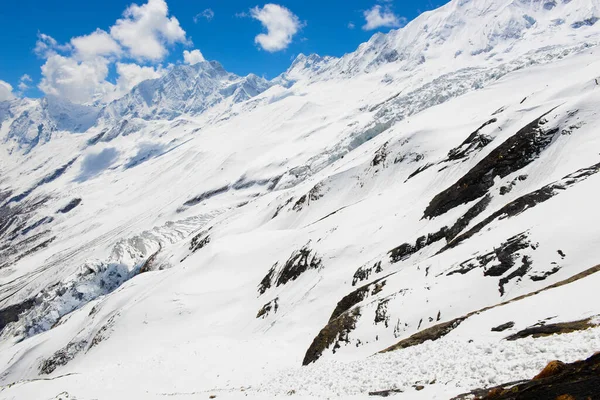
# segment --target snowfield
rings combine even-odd
[[[551,360],[576,361],[600,351],[600,306],[596,296],[600,281],[598,189],[600,185],[600,48],[600,1],[454,0],[437,10],[426,13],[400,30],[377,36],[342,58],[300,56],[282,76],[268,82],[254,76],[236,77],[214,62],[178,67],[161,79],[141,83],[130,94],[102,107],[76,106],[57,99],[19,99],[0,104],[0,399],[36,399],[281,398],[375,398],[368,393],[390,390],[399,399],[446,399],[476,389],[534,377]],[[543,328],[557,334],[532,334]]]

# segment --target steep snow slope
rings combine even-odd
[[[600,142],[596,134],[600,96],[596,2],[452,2],[414,21],[405,29],[377,37],[343,59],[303,57],[279,80],[250,93],[246,101],[217,101],[193,91],[203,86],[194,82],[186,89],[186,74],[162,82],[148,81],[102,111],[100,121],[84,133],[56,135],[42,146],[0,158],[0,397],[5,398],[81,398],[243,397],[366,398],[369,392],[396,388],[399,398],[445,399],[481,386],[529,377],[555,357],[568,362],[600,350],[599,308],[594,299],[600,262],[593,250],[598,242],[596,197],[600,176]],[[439,35],[441,23],[473,28],[472,40],[506,50],[501,59],[471,52],[451,66],[446,57],[456,49],[435,44],[433,38],[419,39],[444,56],[412,64],[401,59],[372,63],[393,42],[397,51],[415,28],[431,25]],[[591,329],[556,336],[509,341],[505,338],[531,326],[585,320]],[[543,39],[513,27],[521,36],[497,34],[526,13],[536,19]],[[223,81],[201,79],[214,95]],[[560,14],[565,21],[555,29],[544,23]],[[478,18],[500,24],[483,31]],[[360,68],[342,74],[350,64],[360,61]],[[207,64],[180,73],[215,67]],[[590,24],[574,24],[582,17]]]

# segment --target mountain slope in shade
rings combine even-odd
[[[600,176],[600,114],[600,68],[595,1],[490,1],[454,1],[387,35],[379,35],[341,59],[301,55],[287,73],[272,82],[231,76],[214,63],[179,67],[160,80],[143,82],[128,95],[108,105],[87,131],[61,130],[42,145],[0,159],[0,394],[7,398],[208,398],[368,398],[384,394],[403,399],[446,399],[477,389],[534,377],[553,358],[569,362],[587,358],[600,349],[600,309],[595,300],[599,278],[597,193]],[[10,107],[1,109],[6,122],[17,117]],[[396,49],[399,58],[379,57]],[[416,35],[428,25],[428,35]]]

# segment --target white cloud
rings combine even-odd
[[[195,24],[196,23],[197,23],[200,18],[204,18],[209,21],[211,21],[214,17],[214,12],[212,9],[208,8],[209,9],[206,9],[200,13],[196,14],[193,19]]]
[[[156,68],[147,66],[141,66],[134,63],[122,63],[118,62],[116,65],[116,69],[118,76],[115,91],[109,97],[109,101],[118,98],[127,93],[138,84],[146,80],[160,78],[166,71],[161,67]]]
[[[205,61],[205,59],[201,52],[196,49],[191,51],[184,50],[183,54],[184,60],[185,63],[188,64],[193,65],[203,61]]]
[[[250,10],[251,17],[261,22],[263,26],[267,29],[267,33],[262,33],[255,37],[255,43],[259,44],[263,49],[269,52],[274,52],[286,49],[292,41],[293,37],[300,29],[303,26],[298,17],[285,7],[275,4],[267,4],[262,8],[256,7]]]
[[[13,88],[10,84],[4,81],[0,80],[0,101],[13,100],[15,97],[12,92]]]
[[[169,46],[178,43],[188,44],[186,34],[175,17],[169,15],[167,3],[163,0],[147,0],[146,4],[141,5],[133,4],[125,10],[122,17],[107,31],[98,28],[90,34],[72,38],[68,44],[61,45],[49,35],[39,33],[34,52],[46,60],[42,68],[42,79],[38,86],[45,94],[59,96],[76,103],[105,102],[113,100],[123,95],[144,80],[157,78],[163,75],[170,67],[164,68],[157,64],[167,56]],[[199,50],[184,53],[185,62],[194,63],[204,59]],[[26,90],[31,79],[28,75],[24,75],[19,84],[19,89]],[[116,70],[116,80],[114,84],[107,80],[112,64]],[[150,62],[154,65],[144,66],[131,62],[131,59]]]
[[[106,58],[99,57],[90,60],[80,61],[57,54],[53,54],[48,57],[45,64],[41,67],[42,73],[42,79],[39,85],[40,90],[47,94],[65,98],[76,103],[86,103],[100,98],[113,91],[115,86],[106,81],[109,72],[108,68],[109,62]]]
[[[136,59],[156,61],[162,60],[168,53],[167,46],[176,43],[187,43],[186,34],[175,17],[168,17],[168,6],[164,0],[148,0],[148,3],[141,6],[134,4],[127,8],[123,14],[124,18],[117,20],[116,24],[110,29],[111,36],[117,40],[129,51],[129,55]]]
[[[349,29],[353,29],[355,28],[355,24],[353,22],[349,22],[347,26]]]
[[[122,52],[121,48],[117,42],[105,31],[98,28],[96,31],[88,35],[72,38],[70,42],[74,49],[76,57],[83,60],[97,57],[98,56],[103,56],[120,55]]]
[[[364,15],[366,23],[362,28],[367,31],[377,29],[383,27],[397,28],[405,24],[405,18],[395,15],[388,4],[384,6],[376,5],[369,10],[364,11]]]
[[[25,74],[20,78],[18,87],[21,92],[25,91],[26,90],[30,88],[29,83],[33,82],[32,81],[32,78],[27,74]]]
[[[65,52],[71,50],[71,46],[68,44],[63,45],[59,45],[57,41],[52,37],[43,33],[38,32],[36,44],[34,51],[35,54],[41,57],[46,58],[53,54],[55,54],[58,52]]]

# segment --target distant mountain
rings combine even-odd
[[[361,44],[356,51],[339,58],[300,55],[284,75],[292,79],[307,77],[314,79],[329,79],[339,77],[350,77],[377,69],[381,65],[393,63],[408,71],[425,64],[438,70],[450,70],[485,63],[502,62],[534,50],[550,46],[562,46],[580,44],[585,41],[588,34],[587,28],[594,25],[600,17],[600,0],[455,0],[435,10],[423,13],[404,28],[392,31],[387,34],[377,33],[368,42]]]
[[[136,86],[130,93],[106,106],[101,113],[101,118],[115,121],[125,117],[141,118],[146,120],[157,119],[172,119],[183,114],[197,115],[211,107],[224,101],[238,103],[249,99],[263,92],[271,86],[269,81],[252,74],[245,77],[241,77],[227,71],[216,61],[205,61],[192,65],[181,65],[174,67],[171,71],[161,78],[145,81]]]
[[[81,133],[86,131],[95,124],[100,110],[96,107],[74,104],[64,99],[53,96],[49,96],[39,99],[18,99],[10,101],[0,102],[0,123],[2,127],[7,126],[6,135],[1,140],[6,143],[10,150],[19,149],[27,152],[39,144],[47,143],[57,131],[66,131],[74,133]]]

